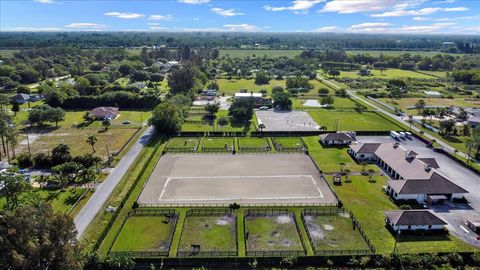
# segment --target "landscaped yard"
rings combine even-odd
[[[368,246],[357,229],[353,230],[352,221],[347,212],[338,214],[330,215],[304,215],[305,225],[312,241],[316,251],[323,250],[369,250]]]
[[[187,216],[184,224],[179,246],[179,251],[191,251],[192,249],[191,245],[200,245],[200,251],[236,251],[236,234],[235,225],[236,219],[234,215],[232,216],[226,215],[224,216]]]
[[[375,112],[364,112],[360,113],[356,111],[339,111],[317,110],[309,110],[308,112],[319,126],[326,126],[328,130],[333,130],[336,119],[338,119],[338,123],[337,130],[348,131],[378,131],[401,130],[404,129],[397,124]]]
[[[246,216],[246,232],[249,236],[246,240],[246,251],[272,251],[295,250],[302,251],[303,249],[300,238],[294,219],[292,215],[275,215],[270,217],[268,216]]]
[[[372,242],[378,253],[388,254],[393,251],[395,240],[394,236],[388,231],[385,225],[385,221],[384,211],[396,210],[399,209],[387,196],[382,190],[382,187],[386,185],[387,179],[384,177],[376,177],[376,183],[369,183],[368,177],[360,176],[350,176],[352,183],[345,183],[340,186],[334,185],[329,178],[329,182],[343,203],[346,208],[351,210],[361,225],[368,237]],[[448,252],[471,251],[476,250],[462,241],[452,236],[419,236],[415,237],[401,238],[397,247],[399,253]]]
[[[170,219],[168,223],[161,222],[166,220],[165,216],[131,216],[126,221],[112,248],[112,251],[168,251],[171,243],[171,238],[175,228],[176,218]]]

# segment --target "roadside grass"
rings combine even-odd
[[[68,212],[69,215],[73,218],[78,214],[83,207],[88,201],[94,193],[94,190],[90,189],[87,189],[83,195],[83,196]]]
[[[231,148],[234,144],[234,138],[232,137],[205,137],[203,141],[203,148],[224,148],[231,149]]]
[[[171,237],[174,232],[176,223],[175,219],[171,219],[168,224],[161,222],[166,218],[163,216],[134,216],[128,217],[112,247],[112,251],[168,251],[171,243]]]
[[[324,173],[331,172],[339,172],[342,167],[341,163],[345,164],[344,168],[349,170],[353,172],[361,172],[363,167],[358,164],[351,158],[347,152],[348,147],[325,147],[320,144],[318,136],[308,136],[303,138],[309,150],[309,155],[313,158],[317,165]],[[367,170],[370,169],[374,169],[375,171],[379,171],[378,167],[371,164],[367,166]]]
[[[376,183],[370,183],[367,176],[350,176],[351,183],[345,183],[340,186],[334,185],[330,176],[328,179],[329,183],[333,188],[346,208],[351,210],[374,245],[378,253],[383,254],[390,254],[393,250],[395,238],[388,230],[385,223],[384,211],[397,210],[399,209],[389,198],[383,191],[382,187],[386,185],[387,177],[375,176]],[[447,235],[442,237],[434,236],[421,236],[405,238],[401,237],[397,247],[399,253],[426,253],[474,251],[475,248],[452,236]]]
[[[115,216],[112,212],[100,211],[87,228],[81,238],[81,244],[86,251],[92,251],[97,245],[99,254],[106,255],[113,242],[115,234],[120,230],[121,225],[128,216],[128,214],[141,191],[145,182],[146,182],[153,170],[157,162],[160,157],[165,146],[165,139],[162,137],[153,137],[145,147],[141,151],[127,172],[116,187],[107,201],[104,206],[110,205],[115,206],[120,206],[123,202],[123,207],[118,209],[118,215],[110,227],[109,224]],[[102,238],[105,229],[109,232]],[[133,191],[129,194],[130,189]],[[128,199],[126,197],[129,193]]]
[[[168,141],[167,148],[176,148],[193,149],[198,146],[200,139],[201,138],[189,137],[174,137]]]
[[[380,70],[374,69],[371,70],[371,76],[363,76],[359,75],[357,70],[353,71],[341,71],[338,77],[341,78],[361,78],[365,79],[372,78],[381,78],[385,79],[402,78],[407,78],[430,79],[435,79],[435,77],[430,75],[420,73],[413,71],[397,69],[391,68],[393,69],[387,69],[382,72]]]
[[[315,250],[368,250],[369,248],[359,232],[353,229],[352,222],[349,216],[344,216],[340,214],[335,215],[305,215],[304,217],[308,233],[310,234]]]
[[[358,112],[354,110],[350,111],[339,111],[317,110],[309,110],[308,112],[319,126],[326,126],[328,131],[334,129],[335,120],[338,119],[338,125],[337,130],[350,131],[380,131],[399,130],[403,130],[404,128],[398,125],[391,120],[387,119],[376,112]]]
[[[265,216],[254,217],[252,216],[247,216],[245,221],[246,223],[246,231],[248,234],[248,239],[246,239],[246,251],[261,251],[296,250],[303,250],[300,237],[292,215],[275,215],[271,217]]]
[[[443,106],[450,107],[448,106],[467,107],[480,108],[480,98],[456,98],[452,99],[448,98],[407,98],[395,99],[393,100],[389,98],[381,98],[377,100],[379,100],[397,108],[401,109],[403,111],[407,114],[411,114],[418,115],[418,109],[407,109],[407,107],[413,106],[421,99],[425,101],[426,106]]]
[[[75,204],[80,198],[86,189],[82,188],[69,187],[64,189],[52,189],[34,188],[32,192],[33,192],[34,196],[38,196],[38,199],[41,201],[47,202],[51,205],[53,210],[58,212],[67,213],[73,208]],[[0,197],[0,209],[2,209],[6,202],[6,197]],[[26,192],[19,196],[21,197],[28,196]]]
[[[265,56],[269,58],[285,57],[292,58],[298,56],[303,50],[287,50],[265,49],[222,49],[218,52],[220,52],[220,57],[227,57],[227,54],[231,58],[238,58],[253,57],[262,58]]]
[[[238,146],[240,150],[243,148],[254,148],[265,149],[265,148],[270,146],[267,139],[266,138],[252,137],[240,137],[236,140],[238,140]]]
[[[200,251],[236,251],[236,232],[235,227],[236,217],[235,215],[229,216],[187,216],[184,223],[178,250],[181,251],[191,251],[191,245],[200,245]]]

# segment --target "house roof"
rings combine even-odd
[[[359,153],[375,153],[376,150],[380,147],[381,143],[365,143],[361,144],[358,144],[350,145],[350,147],[354,152]]]
[[[22,99],[26,101],[30,99],[30,95],[22,93],[20,93],[16,94],[14,97],[13,95],[13,99]]]
[[[118,114],[119,108],[115,107],[97,107],[91,110],[91,114],[95,116],[114,116]]]
[[[418,159],[431,167],[436,169],[440,168],[440,167],[435,159],[436,158],[418,158]]]
[[[235,93],[235,97],[261,97],[264,95],[261,93]]]
[[[385,216],[395,225],[446,225],[447,223],[435,215],[435,214],[428,210],[405,210],[403,211],[386,211]]]
[[[430,170],[426,170],[426,164],[418,159],[412,156],[408,156],[409,152],[401,146],[397,146],[393,143],[384,143],[379,146],[375,153],[378,157],[394,170],[404,179],[426,179],[430,178],[431,172]]]
[[[320,135],[321,140],[338,140],[349,141],[353,141],[353,138],[347,134],[346,133],[338,132],[336,133],[328,133]]]
[[[468,122],[471,123],[480,123],[480,116],[473,116],[475,117],[468,118]]]
[[[396,192],[399,194],[440,194],[463,193],[467,193],[469,192],[455,184],[440,174],[438,172],[434,171],[431,176],[427,179],[394,180],[388,181],[388,185]]]

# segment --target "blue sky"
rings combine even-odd
[[[227,31],[302,32],[396,33],[422,34],[426,33],[469,34],[480,35],[480,0],[305,0],[277,0],[273,1],[253,0],[131,0],[106,0],[102,1],[88,0],[81,1],[63,0],[0,0],[0,31]]]

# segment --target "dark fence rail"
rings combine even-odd
[[[233,211],[229,208],[223,208],[225,209],[219,208],[200,208],[196,209],[191,209],[187,210],[186,215],[187,216],[216,216],[227,215],[231,216],[233,215]]]
[[[350,255],[354,256],[359,255],[368,255],[373,253],[370,250],[366,249],[363,250],[314,250],[314,254],[320,256],[341,256]]]
[[[182,257],[180,258],[187,257],[207,258],[216,257],[237,257],[238,255],[238,251],[201,251],[197,252],[191,251],[179,251],[181,250],[177,251],[177,257]]]
[[[271,208],[273,209],[266,208],[264,209],[247,209],[246,212],[245,216],[266,216],[285,215],[292,215],[292,213],[287,209],[279,209]]]
[[[147,216],[166,215],[174,214],[176,213],[174,209],[154,208],[145,208],[141,207],[143,208],[138,208],[133,210],[129,212],[129,216],[135,215],[140,216]]]
[[[297,257],[305,255],[305,251],[298,250],[294,250],[286,251],[288,250],[280,251],[250,251],[246,250],[246,256],[249,257],[282,257],[293,256]]]
[[[337,207],[337,203],[242,203],[241,206],[244,207],[262,207],[269,208],[290,207]],[[216,207],[228,207],[232,204],[226,203],[204,203],[200,204],[194,203],[170,203],[168,204],[139,204],[140,207],[145,208],[151,207],[156,208],[173,208],[171,207],[180,208],[198,208],[211,207],[209,208]]]
[[[169,253],[168,249],[167,251],[111,251],[109,252],[109,256],[113,257],[118,256],[125,256],[133,258],[142,258],[161,257],[168,257]]]

